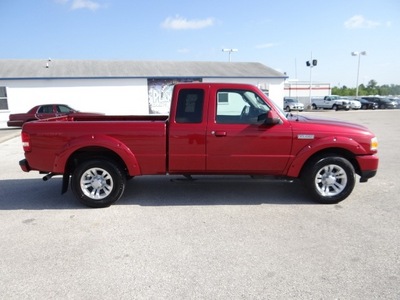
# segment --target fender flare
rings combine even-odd
[[[90,147],[98,147],[105,148],[117,154],[124,162],[127,168],[130,175],[134,176],[141,175],[141,171],[135,155],[126,145],[117,139],[113,137],[105,135],[99,135],[89,135],[81,136],[77,138],[70,140],[64,145],[60,152],[56,156],[53,169],[55,173],[63,174],[65,171],[66,164],[73,153],[80,149]]]
[[[367,154],[367,151],[357,142],[351,138],[342,136],[331,136],[320,139],[314,141],[309,144],[300,150],[294,157],[293,161],[288,165],[286,173],[288,177],[292,177],[297,178],[306,162],[314,155],[319,152],[324,151],[331,149],[334,151],[334,149],[340,149],[348,152],[353,154],[354,156]]]

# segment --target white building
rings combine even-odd
[[[304,81],[286,81],[284,84],[284,96],[290,98],[298,99],[301,102],[306,106],[310,104],[310,94],[312,98],[316,98],[323,97],[327,95],[331,95],[331,87],[329,83],[324,83],[312,82],[310,90],[310,82]]]
[[[50,103],[63,103],[81,111],[100,112],[110,115],[128,115],[167,114],[169,109],[169,102],[172,85],[177,82],[195,81],[208,82],[236,82],[253,84],[268,92],[270,97],[282,106],[282,101],[284,94],[284,82],[287,77],[283,74],[260,63],[246,62],[209,62],[121,61],[63,60],[0,60],[0,127],[6,127],[6,122],[10,113],[17,113],[26,112],[35,105]]]

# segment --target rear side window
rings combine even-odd
[[[53,113],[53,106],[51,105],[44,105],[40,107],[38,111],[38,113]]]
[[[204,90],[200,89],[182,89],[179,93],[176,115],[176,123],[201,123],[203,117],[204,95]]]

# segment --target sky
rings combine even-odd
[[[230,55],[232,62],[258,62],[286,74],[292,80],[320,82],[338,86],[356,87],[358,73],[359,84],[366,84],[373,79],[379,84],[400,84],[400,0],[337,0],[333,1],[305,0],[301,1],[289,0],[284,1],[256,0],[235,1],[229,0],[149,0],[145,1],[131,0],[0,0],[1,26],[0,59],[49,59],[170,61],[229,61],[229,53],[221,49],[238,49]],[[317,59],[317,66],[310,68],[305,64],[312,59]],[[352,56],[351,52],[363,52],[367,55]]]

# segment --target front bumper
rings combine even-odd
[[[293,110],[301,111],[304,110],[304,106],[294,106],[290,109]]]
[[[378,167],[379,162],[379,158],[375,155],[368,155],[364,156],[357,156],[356,158],[360,168],[359,174],[361,178],[360,177],[360,182],[367,182],[368,179],[373,177],[376,175]]]
[[[367,171],[362,171],[360,175],[360,181],[361,183],[366,182],[367,182],[369,178],[371,178],[375,176],[377,172],[377,170],[365,170]]]
[[[337,104],[338,110],[350,110],[351,108],[350,104],[339,104],[338,106]]]

